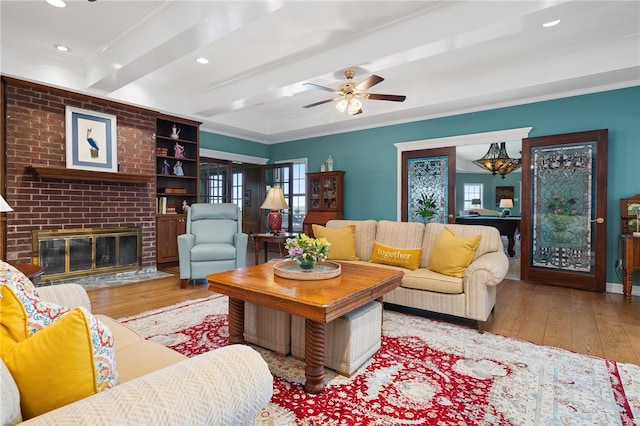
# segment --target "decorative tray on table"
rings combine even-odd
[[[274,266],[274,275],[284,278],[299,280],[320,280],[333,278],[341,274],[341,266],[337,263],[329,261],[319,262],[314,268],[309,270],[301,268],[295,260],[277,262]]]

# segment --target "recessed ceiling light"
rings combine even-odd
[[[556,20],[544,23],[542,26],[547,28],[552,27],[560,23],[562,21],[559,19],[557,20]]]
[[[59,44],[55,44],[54,46],[56,50],[60,51],[61,52],[68,52],[71,50],[67,46]]]
[[[52,5],[53,6],[62,8],[67,6],[64,0],[46,0],[48,4]]]
[[[197,59],[196,57],[196,62],[200,64],[208,64],[209,62],[210,61],[206,58],[202,57],[198,57]]]

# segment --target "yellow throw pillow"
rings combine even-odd
[[[409,249],[392,247],[384,245],[376,241],[374,245],[370,262],[395,266],[399,266],[407,269],[414,270],[419,267],[422,249],[422,248]]]
[[[467,267],[469,266],[480,243],[481,237],[480,235],[469,237],[458,237],[446,226],[437,239],[434,245],[428,269],[445,275],[457,277],[463,277]]]
[[[86,397],[117,384],[117,373],[111,369],[115,360],[114,356],[113,339],[109,330],[102,325],[102,334],[96,331],[99,322],[83,308],[74,308],[46,327],[20,343],[14,344],[1,356],[19,389],[23,419],[31,418]]]
[[[313,224],[312,227],[315,238],[320,238],[324,237],[330,243],[327,260],[348,260],[355,261],[360,259],[356,255],[355,232],[355,225],[349,225],[342,228],[336,229],[327,228],[320,225]]]

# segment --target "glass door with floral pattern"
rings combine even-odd
[[[605,290],[606,268],[606,202],[607,130],[583,132],[523,139],[523,194],[530,194],[523,197],[521,230],[522,240],[521,279],[568,287],[601,292]]]
[[[444,223],[453,223],[454,218],[455,194],[455,147],[440,148],[402,152],[402,178],[401,215],[402,221],[427,223],[431,222]]]

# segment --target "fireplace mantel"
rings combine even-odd
[[[80,180],[85,181],[108,182],[143,184],[147,183],[153,176],[149,175],[145,175],[124,173],[117,173],[93,171],[45,166],[32,166],[25,167],[26,172],[33,175],[36,178],[43,179],[66,180]]]

